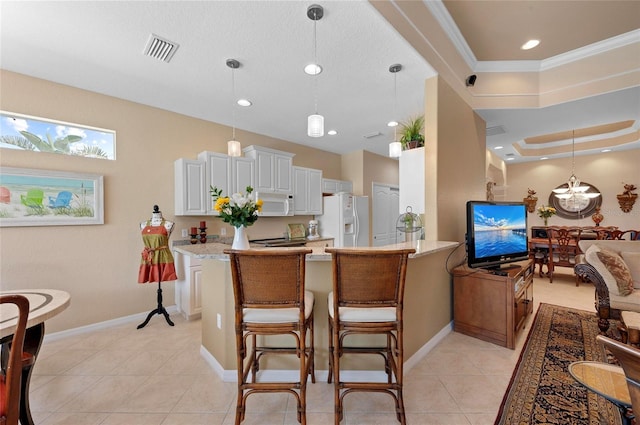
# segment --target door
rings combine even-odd
[[[396,221],[399,215],[399,187],[396,185],[373,183],[372,192],[372,246],[381,246],[404,241],[404,236],[396,231]]]

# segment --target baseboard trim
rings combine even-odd
[[[100,330],[106,329],[123,324],[143,322],[149,313],[147,312],[143,312],[106,321],[80,327],[58,332],[47,334],[45,333],[44,342],[54,342],[68,337],[80,335]],[[170,315],[178,312],[176,304],[165,308]]]
[[[404,371],[405,373],[415,366],[439,343],[453,330],[453,322],[451,321],[404,363]],[[341,373],[341,380],[352,382],[367,382],[386,381],[386,375],[383,371],[371,370],[343,370]],[[215,373],[225,382],[237,382],[237,370],[225,370],[213,355],[203,346],[200,346],[200,353]],[[299,372],[296,370],[266,370],[258,372],[258,381],[262,380],[278,382],[279,381],[289,382],[298,380]],[[317,381],[326,381],[328,376],[328,370],[316,370],[315,374]]]

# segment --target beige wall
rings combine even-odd
[[[0,286],[2,290],[46,287],[68,291],[72,296],[71,306],[62,314],[47,323],[48,331],[59,331],[139,313],[147,312],[155,308],[157,284],[140,285],[136,282],[142,244],[138,222],[149,218],[154,204],[158,204],[166,218],[177,222],[172,240],[180,238],[180,230],[196,225],[201,220],[207,220],[209,234],[219,234],[222,221],[212,217],[174,217],[174,161],[182,157],[195,159],[198,153],[205,150],[224,152],[232,130],[225,126],[87,91],[0,70],[1,89],[0,110],[114,130],[117,136],[117,160],[111,161],[7,149],[0,149],[0,166],[93,173],[104,175],[105,209],[105,224],[93,226],[0,227]],[[253,133],[237,130],[237,137],[244,147],[253,144],[295,153],[294,165],[320,169],[327,178],[343,178],[341,156]],[[305,222],[311,217],[270,218],[265,216],[249,229],[249,237],[271,236],[286,231],[287,222]],[[165,306],[174,305],[174,284],[169,282],[163,284]]]
[[[575,157],[575,174],[582,180],[595,186],[602,194],[602,203],[601,212],[604,216],[604,220],[600,225],[613,225],[618,226],[622,229],[640,229],[640,203],[636,203],[630,213],[623,213],[620,208],[616,196],[624,191],[622,182],[640,185],[640,149],[617,152],[612,152],[595,155]],[[537,206],[547,205],[551,190],[567,181],[571,173],[571,158],[558,159],[507,165],[508,182],[505,195],[505,200],[515,200],[519,201],[527,195],[527,189],[531,188],[537,192],[538,201]],[[565,225],[588,226],[595,225],[590,217],[578,220],[570,220],[555,216],[549,219],[549,225]],[[528,226],[538,226],[543,225],[543,220],[533,213],[528,216]]]
[[[425,86],[425,153],[426,157],[425,212],[425,237],[430,240],[446,240],[463,242],[466,229],[466,216],[465,207],[466,201],[476,199],[485,199],[485,123],[451,87],[441,78],[437,76],[427,80]]]

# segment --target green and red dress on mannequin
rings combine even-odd
[[[150,220],[147,221],[145,226],[142,230],[142,237],[145,247],[140,255],[142,256],[139,270],[138,283],[159,282],[177,280],[174,262],[169,246],[169,232],[167,229],[165,220],[163,218],[157,226]]]

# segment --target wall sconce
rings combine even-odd
[[[639,194],[631,193],[638,188],[632,184],[623,184],[625,189],[623,193],[616,196],[620,205],[621,210],[626,213],[630,212]]]
[[[536,211],[535,210],[538,198],[534,196],[537,192],[531,189],[528,189],[528,193],[527,197],[523,198],[523,202],[524,202],[527,208],[528,213],[532,213]]]

